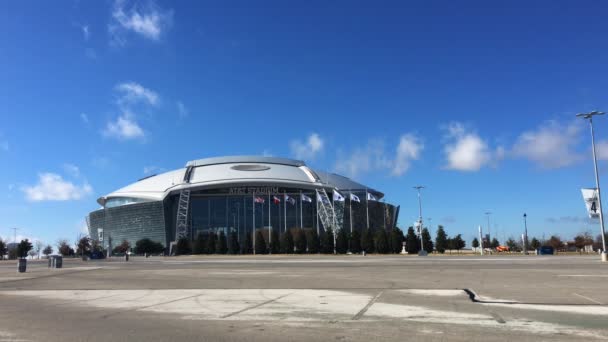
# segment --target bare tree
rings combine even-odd
[[[40,254],[44,245],[42,241],[38,240],[36,240],[35,245],[35,251],[38,258],[39,260],[40,258]]]

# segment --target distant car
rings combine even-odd
[[[542,246],[537,250],[539,255],[553,255],[554,253],[554,248],[550,246]]]
[[[498,246],[497,248],[496,246],[496,251],[499,252],[506,252],[510,251],[510,248],[507,246]]]
[[[105,259],[105,254],[102,252],[92,252],[90,256],[90,258],[91,260],[96,259]]]

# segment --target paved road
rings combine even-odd
[[[211,341],[282,341],[457,340],[603,340],[608,338],[608,266],[595,256],[434,256],[423,258],[408,256],[291,256],[134,258],[128,263],[119,260],[88,262],[67,259],[62,270],[48,270],[45,263],[30,262],[26,274],[16,274],[14,262],[0,262],[0,340],[57,341],[61,340],[190,341],[206,340]]]

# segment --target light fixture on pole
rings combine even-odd
[[[427,253],[424,249],[424,242],[422,236],[423,223],[422,219],[421,200],[421,195],[420,190],[426,187],[419,185],[417,186],[412,187],[417,190],[418,195],[419,209],[419,218],[418,222],[419,228],[419,233],[420,237],[421,247],[419,254],[419,256],[425,256],[428,254]]]
[[[525,230],[524,233],[523,245],[524,249],[524,254],[527,255],[528,255],[528,250],[527,246],[528,242],[527,221],[527,214],[525,213],[523,214]]]
[[[592,147],[592,152],[594,164],[594,168],[596,184],[598,202],[599,208],[599,216],[601,232],[602,242],[602,253],[601,260],[605,262],[608,261],[608,252],[606,248],[606,240],[604,224],[603,215],[601,196],[599,178],[597,163],[595,143],[594,139],[593,116],[606,114],[604,112],[596,111],[592,111],[588,113],[580,113],[575,116],[580,117],[589,121],[591,131]]]

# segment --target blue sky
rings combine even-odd
[[[62,2],[2,2],[0,6],[0,155],[0,237],[12,239],[12,227],[17,227],[19,235],[54,243],[59,238],[74,240],[83,227],[85,214],[98,207],[95,199],[151,173],[182,167],[188,160],[218,155],[262,154],[299,158],[316,168],[339,172],[385,192],[387,201],[401,205],[401,224],[406,227],[417,218],[417,198],[412,186],[423,184],[423,218],[432,218],[431,225],[443,224],[449,234],[462,233],[469,242],[490,209],[492,230],[501,239],[522,234],[522,213],[527,212],[530,235],[559,234],[568,238],[581,231],[600,232],[597,223],[588,221],[579,188],[594,186],[588,126],[573,115],[594,109],[607,110],[608,29],[604,23],[608,5],[600,1],[515,1],[502,4],[484,1],[357,2],[353,1],[264,2],[238,1],[165,2],[157,1],[66,1]],[[596,119],[601,174],[608,178],[608,118]]]

